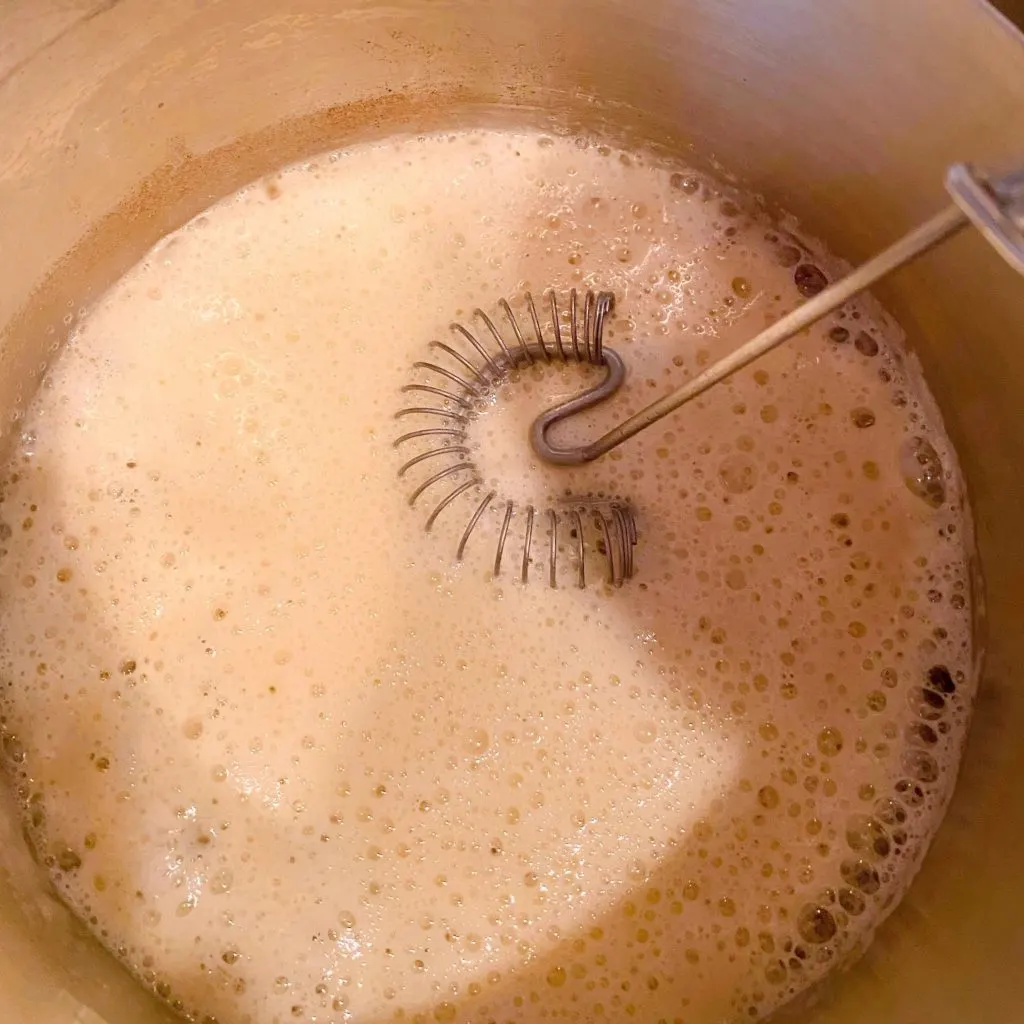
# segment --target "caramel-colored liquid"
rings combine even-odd
[[[607,337],[630,368],[623,393],[569,432],[590,434],[683,381],[796,304],[817,282],[808,266],[836,270],[708,183],[633,155],[534,136],[481,132],[393,141],[332,154],[241,191],[163,241],[90,312],[49,374],[6,473],[0,582],[6,751],[27,798],[31,832],[68,902],[145,982],[198,1020],[221,1022],[722,1020],[764,1015],[862,947],[909,882],[939,821],[955,777],[973,685],[967,569],[969,535],[954,458],[891,323],[864,303],[808,332],[593,466],[565,472],[536,464],[525,431],[536,410],[582,386],[576,369],[527,370],[505,386],[469,430],[484,484],[521,503],[598,489],[628,497],[639,514],[638,577],[624,588],[520,585],[515,570],[489,578],[501,507],[484,517],[460,566],[451,557],[475,498],[449,508],[428,536],[395,470],[418,449],[392,450],[401,386],[450,321],[529,289],[610,288],[619,300]],[[914,452],[943,464],[926,494]]]

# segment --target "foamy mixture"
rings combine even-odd
[[[582,387],[579,369],[527,370],[505,385],[469,426],[483,480],[422,531],[429,498],[408,509],[409,491],[429,475],[429,459],[399,481],[397,467],[437,439],[392,446],[399,432],[441,426],[436,417],[393,419],[431,339],[449,340],[448,322],[549,286],[612,289],[618,303],[605,340],[624,356],[630,376],[617,398],[558,436],[589,435],[678,384],[823,287],[841,268],[705,177],[582,140],[481,132],[391,140],[332,154],[248,187],[165,239],[79,323],[29,413],[4,479],[0,566],[4,751],[34,846],[68,903],[149,987],[203,1024],[330,1022],[726,1021],[761,1017],[861,951],[915,873],[952,789],[974,687],[966,509],[954,458],[894,325],[868,302],[853,304],[595,465],[569,472],[536,464],[525,431],[538,409]],[[452,555],[467,518],[489,486],[521,504],[565,492],[618,494],[638,510],[637,579],[575,589],[569,556],[555,590],[540,571],[523,587],[514,568],[490,579],[501,505],[487,511],[458,565]],[[538,519],[535,559],[548,540]]]

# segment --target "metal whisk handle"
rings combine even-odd
[[[592,442],[574,447],[559,447],[546,436],[553,425],[574,413],[568,404],[550,409],[533,424],[530,441],[536,453],[547,462],[559,465],[578,465],[594,461],[801,332],[892,272],[941,243],[972,222],[1011,265],[1024,274],[1024,170],[991,182],[967,165],[955,165],[947,174],[946,185],[955,203],[915,229],[851,273],[813,297],[693,379],[644,408]]]

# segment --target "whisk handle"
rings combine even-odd
[[[575,447],[557,447],[548,440],[547,433],[552,426],[576,412],[568,403],[550,410],[535,421],[531,433],[531,442],[537,454],[548,462],[559,465],[580,465],[597,459],[793,337],[890,273],[944,240],[968,224],[968,219],[958,206],[951,206],[905,236],[878,255],[774,323],[748,342],[672,392],[653,402],[592,442]]]
[[[973,224],[1011,266],[1024,274],[1024,167],[999,178],[988,178],[968,164],[957,164],[948,169],[945,185],[955,203],[899,239],[895,243],[770,326],[749,341],[688,382],[644,408],[592,442],[574,447],[556,447],[547,438],[548,429],[578,411],[573,401],[551,409],[535,421],[530,435],[535,452],[548,462],[560,465],[580,465],[597,459],[814,324],[892,272],[941,243],[969,224]]]

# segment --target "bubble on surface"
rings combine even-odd
[[[827,942],[835,937],[838,929],[834,918],[830,911],[820,905],[812,904],[807,904],[800,910],[797,921],[797,927],[801,938],[806,942],[813,944],[819,944]]]
[[[859,331],[854,340],[854,345],[857,351],[861,354],[868,357],[873,357],[877,355],[879,351],[879,345],[877,340],[865,331]]]
[[[934,508],[940,508],[946,501],[945,472],[940,457],[931,442],[922,436],[916,435],[904,440],[899,453],[900,469],[905,483],[910,492]]]
[[[828,281],[821,269],[812,264],[802,263],[795,268],[794,275],[794,282],[800,295],[808,298],[817,295],[827,287]]]

